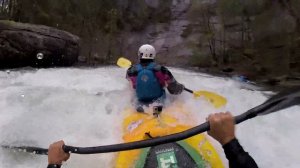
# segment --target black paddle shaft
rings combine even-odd
[[[188,92],[193,94],[194,92],[195,91],[185,88],[183,89]]]
[[[210,130],[209,122],[205,122],[205,123],[185,131],[178,133],[161,137],[140,141],[112,145],[93,147],[78,147],[66,146],[68,145],[63,146],[63,151],[68,152],[80,154],[92,154],[103,153],[114,152],[144,148],[152,146],[155,146],[163,144],[168,143],[179,141],[199,134]],[[255,113],[248,113],[252,111],[249,111],[245,113],[237,116],[236,115],[235,120],[236,124],[240,123],[248,119],[252,118],[256,116]]]

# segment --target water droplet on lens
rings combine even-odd
[[[37,55],[37,59],[40,60],[42,60],[44,57],[43,53],[38,53]]]

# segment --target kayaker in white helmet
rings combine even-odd
[[[181,93],[184,89],[184,85],[178,83],[169,70],[165,67],[155,63],[156,54],[156,50],[153,46],[148,44],[145,44],[140,47],[138,51],[138,55],[139,63],[130,67],[127,71],[126,78],[131,82],[133,89],[135,89],[137,100],[136,104],[136,108],[138,112],[144,112],[143,106],[145,105],[147,106],[150,104],[155,103],[162,107],[163,106],[166,95],[164,87],[168,88],[169,93],[177,95]]]
[[[246,152],[245,152],[243,148],[239,143],[235,136],[235,130],[234,119],[232,115],[228,112],[224,113],[218,113],[210,115],[207,119],[210,124],[210,131],[208,131],[208,134],[221,143],[225,153],[227,159],[228,159],[230,168],[256,168],[258,167],[256,163],[252,157]],[[67,161],[71,154],[63,152],[62,146],[64,145],[64,141],[59,141],[54,143],[49,146],[48,155],[48,168],[60,168],[63,161]]]

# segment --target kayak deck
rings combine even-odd
[[[115,162],[116,168],[129,168],[136,167],[140,168],[147,167],[153,167],[166,168],[173,164],[173,166],[182,167],[179,165],[184,165],[188,167],[195,167],[193,164],[197,167],[201,167],[224,168],[223,164],[218,154],[213,146],[206,137],[206,134],[200,134],[176,143],[171,143],[150,148],[146,148],[142,149],[119,152]],[[123,138],[124,142],[130,142],[143,140],[172,134],[181,132],[193,127],[195,126],[180,122],[176,116],[183,114],[184,115],[188,115],[188,113],[182,105],[177,105],[164,109],[158,118],[146,113],[138,113],[131,109],[127,109],[125,112],[126,116],[123,122]],[[181,159],[186,157],[183,155],[188,155],[190,159]],[[182,150],[187,152],[177,152]]]

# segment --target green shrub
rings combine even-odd
[[[193,54],[190,59],[190,63],[192,66],[203,67],[210,67],[212,64],[210,57],[210,56],[200,51],[194,51]]]

